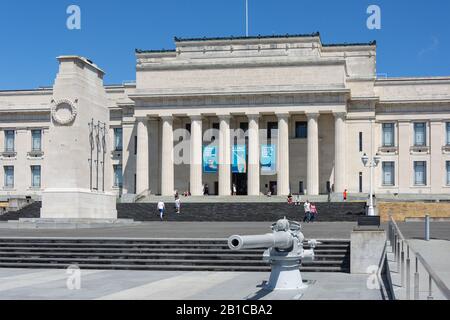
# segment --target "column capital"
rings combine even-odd
[[[318,119],[320,115],[320,113],[318,112],[305,112],[306,117],[309,119]]]
[[[203,118],[201,114],[189,114],[188,116],[192,122],[193,121],[198,120],[202,120]]]
[[[348,113],[340,111],[338,112],[333,112],[334,117],[336,118],[340,118],[345,119],[345,118],[347,114]]]
[[[246,113],[246,115],[249,120],[254,119],[256,120],[260,118],[261,116],[261,114],[259,113]]]
[[[160,115],[160,118],[164,121],[173,121],[173,115]]]
[[[135,120],[136,118],[136,122],[140,122],[146,124],[148,120],[148,118],[146,117],[136,117]]]
[[[219,119],[220,120],[230,120],[232,116],[230,115],[232,114],[216,114],[216,115]]]
[[[278,119],[285,119],[290,117],[290,113],[288,112],[275,112],[275,116],[276,115]]]

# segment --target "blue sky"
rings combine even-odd
[[[21,89],[52,85],[57,69],[56,56],[66,54],[73,54],[87,56],[106,71],[105,83],[112,84],[135,79],[135,48],[148,49],[174,48],[173,36],[188,37],[240,36],[245,35],[245,0],[88,0],[0,0],[0,89]],[[250,35],[291,34],[320,31],[323,43],[378,41],[377,61],[377,72],[391,77],[400,76],[450,76],[450,1],[446,0],[342,0],[249,0],[250,17],[249,28]],[[67,6],[75,4],[81,7],[81,30],[70,30],[66,28]],[[369,30],[366,26],[367,15],[366,10],[371,3],[381,7],[381,30]]]

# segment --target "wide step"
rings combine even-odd
[[[270,271],[270,265],[262,259],[263,249],[256,249],[237,251],[233,251],[228,248],[226,239],[146,239],[72,238],[0,238],[0,268],[65,268],[71,265],[76,265],[84,269],[112,269],[135,270],[176,270],[241,271]],[[324,240],[315,248],[315,260],[311,262],[304,262],[300,269],[309,272],[348,272],[350,245],[348,240]],[[303,247],[308,248],[307,241]]]

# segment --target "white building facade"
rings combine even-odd
[[[378,78],[376,72],[376,43],[324,45],[319,34],[305,35],[233,38],[175,39],[176,50],[148,51],[137,50],[136,83],[105,86],[110,113],[108,142],[113,151],[107,154],[112,174],[105,178],[106,188],[119,194],[156,195],[173,195],[175,190],[181,193],[187,191],[196,196],[203,195],[206,184],[210,195],[231,195],[233,191],[243,195],[260,195],[269,189],[280,196],[292,193],[315,195],[330,192],[368,193],[370,186],[369,169],[362,164],[361,157],[380,155],[380,162],[374,172],[374,188],[376,193],[411,194],[450,194],[450,77]],[[52,165],[45,159],[50,149],[56,147],[47,138],[51,115],[53,87],[32,90],[0,91],[0,197],[31,195],[38,198],[46,186],[46,175]]]

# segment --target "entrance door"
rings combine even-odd
[[[239,195],[247,195],[247,174],[245,173],[233,173],[232,181],[236,186],[236,194]]]
[[[277,195],[277,181],[270,181],[269,183],[269,187],[271,191],[272,195]]]
[[[300,195],[304,195],[304,185],[303,181],[299,181],[299,193]]]

